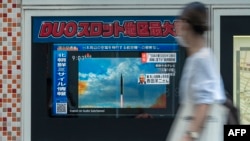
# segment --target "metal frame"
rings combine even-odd
[[[23,8],[22,12],[23,16],[22,23],[22,33],[27,33],[22,35],[22,92],[22,111],[21,116],[22,122],[21,120],[22,130],[22,141],[31,141],[31,43],[32,39],[31,30],[31,17],[34,16],[131,16],[160,16],[158,15],[167,16],[173,16],[178,15],[181,8],[180,6],[150,6],[152,7],[146,6],[140,6],[140,8],[137,8],[129,6],[122,7],[110,6],[101,7],[89,6],[84,7],[79,6],[67,7],[69,6],[59,7],[43,7],[43,6],[35,8],[28,6]]]

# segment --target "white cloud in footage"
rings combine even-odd
[[[84,80],[86,81],[88,85],[88,89],[86,90],[85,95],[90,94],[90,91],[88,90],[91,90],[91,94],[100,94],[100,92],[108,91],[113,92],[119,91],[116,89],[120,82],[120,78],[121,74],[123,75],[124,79],[126,79],[127,82],[138,77],[138,74],[140,74],[142,70],[139,69],[139,65],[141,64],[140,59],[129,59],[123,58],[122,60],[124,61],[120,62],[117,61],[118,65],[113,65],[106,69],[106,72],[101,74],[89,73],[88,74],[79,72],[79,78],[80,80]]]
[[[84,94],[79,96],[79,102],[82,106],[87,105],[91,105],[99,107],[101,106],[108,107],[119,107],[120,97],[120,79],[122,74],[123,78],[124,90],[124,100],[126,101],[124,104],[125,107],[147,107],[153,104],[153,103],[158,96],[164,92],[165,87],[157,86],[152,86],[142,87],[137,84],[138,78],[140,74],[144,74],[155,70],[154,66],[150,64],[145,64],[147,65],[142,64],[140,58],[134,59],[136,58],[113,58],[115,59],[107,58],[96,58],[96,60],[90,60],[90,62],[81,64],[86,67],[86,64],[90,63],[91,64],[85,71],[83,67],[81,72],[79,72],[79,79],[87,83],[87,88]],[[90,67],[93,66],[93,68]]]

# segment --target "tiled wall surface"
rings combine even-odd
[[[21,0],[0,0],[0,141],[21,141]]]

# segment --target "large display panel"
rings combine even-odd
[[[241,36],[235,36],[237,35],[233,36],[233,50],[234,58],[233,62],[234,68],[234,88],[236,92],[234,95],[235,100],[234,98],[235,103],[239,108],[240,112],[240,116],[241,124],[249,124],[250,122],[249,106],[250,104],[250,94],[249,96],[250,86],[249,82],[250,74],[250,37],[249,35]]]
[[[113,117],[117,118],[124,117],[137,117],[138,115],[147,113],[154,117],[173,117],[177,109],[178,101],[178,81],[180,74],[180,68],[181,64],[180,57],[180,49],[175,40],[175,29],[176,17],[172,16],[102,16],[89,16],[67,17],[33,17],[32,22],[33,36],[33,47],[39,47],[46,48],[47,52],[46,54],[47,92],[48,114],[52,117]]]
[[[70,140],[89,140],[94,141],[103,140],[118,140],[122,141],[133,140],[164,140],[173,120],[178,107],[178,85],[185,54],[184,49],[176,45],[175,38],[175,31],[174,26],[177,20],[175,16],[109,16],[104,16],[37,16],[31,17],[32,28],[31,53],[31,75],[31,127],[30,136],[31,140],[46,140],[50,141],[59,140],[63,141]],[[142,81],[145,76],[145,83]],[[73,15],[83,15],[77,13]],[[142,14],[145,15],[147,10]]]
[[[172,116],[174,115],[176,107],[176,98],[174,95],[177,87],[175,83],[176,70],[178,75],[179,65],[179,49],[177,45],[173,43],[157,44],[138,44],[54,44],[53,49],[53,108],[52,112],[53,116],[67,115],[88,116],[131,117],[146,111],[155,117]]]
[[[229,10],[221,10],[220,15],[221,28],[220,33],[221,42],[220,45],[221,46],[220,51],[221,56],[220,59],[221,67],[221,71],[225,86],[225,88],[229,93],[235,104],[238,108],[240,113],[240,120],[241,124],[248,124],[250,120],[249,119],[249,94],[248,90],[249,90],[248,86],[249,66],[249,38],[250,32],[249,28],[244,28],[247,27],[250,21],[250,17],[248,13],[249,9],[233,9]],[[234,13],[234,15],[226,15],[229,11]],[[237,27],[239,28],[232,28]]]

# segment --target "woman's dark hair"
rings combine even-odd
[[[200,2],[193,2],[188,4],[187,4],[183,11],[182,12],[180,19],[187,21],[192,27],[195,32],[202,35],[204,32],[208,30],[208,26],[207,19],[208,19],[207,10],[204,4]]]

